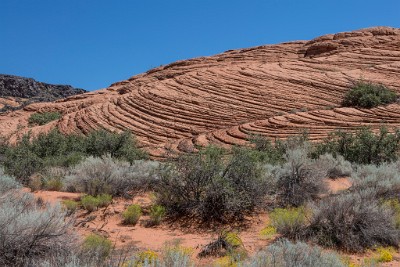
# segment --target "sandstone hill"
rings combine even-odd
[[[261,134],[274,138],[282,138],[308,129],[311,139],[319,140],[335,129],[352,129],[366,124],[376,128],[385,123],[391,127],[400,127],[400,105],[396,104],[370,109],[342,108],[340,104],[345,93],[354,81],[361,79],[383,84],[400,93],[400,29],[385,27],[375,27],[356,31],[325,35],[309,41],[300,41],[228,51],[218,55],[181,61],[153,69],[147,72],[116,83],[105,89],[74,96],[51,103],[36,103],[27,106],[22,110],[0,116],[0,128],[3,135],[15,135],[18,128],[40,133],[56,126],[62,133],[85,133],[100,127],[115,131],[130,129],[154,157],[163,157],[167,151],[192,151],[197,145],[202,146],[212,143],[221,145],[244,144],[251,133]],[[29,128],[27,118],[34,112],[60,111],[63,115],[61,119],[44,126]]]
[[[21,77],[17,76],[0,74],[0,112],[11,110],[21,109],[22,107],[32,103],[41,102],[50,102],[73,95],[85,93],[85,90],[75,88],[69,85],[56,85],[39,82],[34,80],[35,79]]]

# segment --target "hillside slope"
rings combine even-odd
[[[162,156],[168,150],[191,151],[194,146],[212,143],[227,144],[243,144],[250,133],[258,133],[280,138],[309,128],[312,139],[321,139],[334,128],[353,128],[362,125],[377,127],[383,123],[398,127],[400,123],[400,108],[398,104],[367,110],[348,108],[339,108],[344,94],[354,81],[361,79],[383,84],[400,93],[400,28],[378,27],[349,32],[325,35],[309,41],[300,41],[229,51],[213,56],[180,61],[153,69],[124,81],[118,82],[105,89],[71,97],[51,103],[39,103],[28,105],[23,110],[0,116],[0,126],[3,135],[16,133],[17,127],[38,132],[56,127],[64,133],[85,133],[100,127],[115,131],[130,129],[153,156]],[[32,112],[61,111],[64,115],[59,121],[30,129],[25,121]]]
[[[69,85],[56,85],[39,82],[34,79],[11,75],[0,74],[0,112],[19,109],[31,103],[42,102],[50,102],[73,95],[85,93],[85,90],[75,88]]]

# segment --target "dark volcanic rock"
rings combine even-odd
[[[75,95],[87,92],[83,89],[75,88],[69,85],[56,85],[39,82],[31,78],[27,78],[11,75],[6,75],[0,74],[0,97],[4,98],[11,97],[15,98],[21,105],[19,108],[27,104],[39,102],[49,102]],[[15,107],[11,109],[19,109]]]

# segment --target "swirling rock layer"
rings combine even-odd
[[[63,113],[63,117],[57,122],[34,128],[34,132],[45,131],[54,126],[64,133],[85,133],[101,127],[114,131],[129,129],[136,135],[141,145],[156,157],[163,157],[167,151],[192,151],[196,145],[202,146],[212,143],[224,145],[238,145],[245,144],[249,134],[256,133],[275,138],[282,138],[308,129],[312,139],[319,140],[336,128],[351,129],[363,125],[378,127],[384,123],[396,128],[400,123],[400,106],[396,104],[369,110],[339,107],[344,95],[354,81],[361,79],[383,84],[400,93],[400,28],[377,27],[363,30],[327,35],[308,41],[301,41],[229,51],[213,56],[181,61],[157,68],[112,85],[106,89],[71,97],[51,103],[32,104],[20,111],[0,117],[0,126],[8,133],[13,133],[19,127],[27,127],[26,118],[31,113],[57,110]]]

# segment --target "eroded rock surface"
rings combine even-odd
[[[308,129],[313,140],[321,139],[329,132],[337,128],[350,129],[363,125],[378,127],[384,123],[396,128],[400,123],[400,106],[396,104],[369,110],[349,108],[339,108],[342,98],[353,82],[361,79],[383,84],[400,93],[400,28],[377,27],[350,32],[326,35],[310,41],[299,41],[230,51],[214,56],[181,61],[153,69],[124,81],[118,82],[105,89],[71,97],[51,103],[39,103],[26,106],[23,110],[0,116],[0,127],[4,133],[13,134],[19,126],[28,130],[26,120],[28,113],[58,110],[64,114],[60,120],[49,125],[33,128],[34,132],[44,131],[56,126],[63,133],[85,133],[100,127],[115,131],[130,129],[137,137],[141,145],[147,148],[154,157],[163,157],[166,151],[192,151],[197,144],[201,146],[213,143],[225,145],[246,143],[249,134],[258,133],[274,138],[282,138]]]

